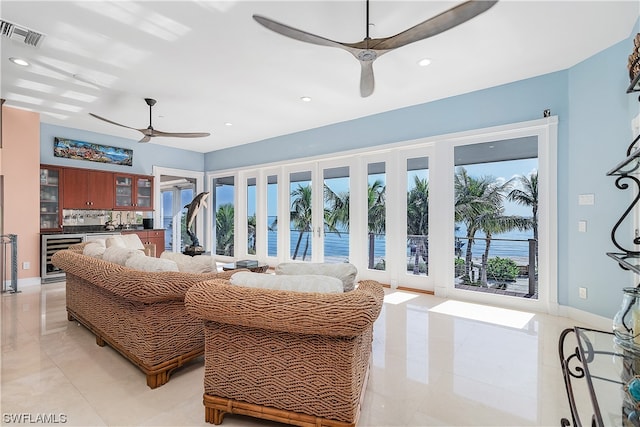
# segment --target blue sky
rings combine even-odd
[[[538,168],[538,159],[524,159],[522,160],[516,160],[482,164],[468,165],[464,166],[470,176],[478,177],[485,176],[490,176],[501,180],[506,181],[516,176],[521,175],[529,176],[533,172],[537,172]],[[530,207],[521,206],[511,202],[505,201],[505,215],[511,215],[532,216],[532,212]]]

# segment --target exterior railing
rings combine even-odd
[[[456,236],[455,254],[456,276],[457,284],[478,286],[488,288],[491,281],[494,288],[503,288],[507,290],[514,290],[529,297],[537,295],[537,241],[533,239],[513,239],[477,237],[473,239],[470,266],[467,258],[467,250],[468,238]],[[484,254],[487,241],[490,243],[488,256]],[[525,283],[523,277],[527,278]]]

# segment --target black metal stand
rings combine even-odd
[[[635,409],[629,401],[620,397],[619,403],[615,405],[613,409],[607,399],[610,395],[602,396],[603,390],[610,394],[617,393],[622,397],[625,383],[635,376],[638,372],[638,357],[622,349],[618,351],[613,345],[613,333],[585,328],[576,327],[565,329],[560,335],[558,349],[565,386],[571,413],[571,421],[565,417],[561,419],[561,426],[572,426],[580,427],[584,425],[580,416],[574,392],[574,382],[579,379],[582,384],[588,388],[592,411],[588,425],[595,427],[603,427],[611,423],[611,413],[619,413],[625,422],[631,418],[629,416]],[[614,373],[601,369],[603,365],[611,365],[614,359],[622,369]],[[576,343],[575,348],[569,352],[565,352],[565,348],[571,348],[566,338],[572,333]],[[605,397],[605,408],[604,413],[598,398]],[[631,422],[623,425],[636,426],[637,424]],[[597,337],[593,343],[589,337]],[[609,384],[603,389],[602,384]]]
[[[1,240],[0,252],[2,272],[0,276],[2,280],[2,293],[8,292],[13,293],[18,293],[18,278],[17,255],[17,235],[13,234],[9,234],[0,236]],[[8,290],[6,286],[7,266],[7,247],[11,248],[10,249],[10,286]]]

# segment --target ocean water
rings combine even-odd
[[[325,232],[325,257],[330,257],[335,260],[340,259],[348,262],[350,237],[349,233],[343,232],[339,234],[334,232]],[[386,242],[384,236],[377,236],[374,240],[374,255],[375,259],[385,258],[386,254]],[[268,231],[268,252],[269,256],[277,256],[277,232]],[[312,255],[311,248],[311,240],[308,232],[304,232],[301,241],[297,259],[302,259],[303,254],[307,238],[309,238],[309,245],[306,260]],[[299,237],[299,231],[293,230],[290,234],[290,246],[292,255]],[[366,243],[368,248],[368,236],[366,236]]]
[[[533,239],[532,231],[523,232],[515,231],[511,232],[493,235],[490,244],[489,257],[511,258],[520,264],[528,263],[529,245],[528,239]],[[325,232],[325,257],[348,259],[350,237],[349,233],[333,233]],[[485,247],[484,233],[477,232],[472,247],[472,258],[481,258],[484,253]],[[376,236],[375,241],[374,256],[376,260],[386,257],[386,241],[385,236]],[[269,232],[268,250],[270,256],[277,256],[277,232]],[[461,257],[464,257],[467,243],[465,233],[457,232],[455,235],[463,245]],[[290,235],[290,246],[293,253],[299,234],[295,229]],[[304,249],[305,243],[309,233],[304,233],[300,246],[298,259],[301,259]],[[413,249],[411,244],[407,244],[407,258],[412,255]],[[311,241],[309,241],[309,248],[307,252],[307,260],[311,255]],[[450,252],[455,256],[455,247]],[[364,243],[368,245],[368,240]]]
[[[524,265],[528,263],[529,246],[528,239],[533,239],[533,232],[529,231],[514,231],[506,233],[493,235],[490,246],[490,257],[511,258]],[[330,258],[335,261],[348,261],[349,253],[349,245],[351,237],[348,232],[325,232],[325,258]],[[377,261],[386,257],[386,239],[384,235],[375,237],[374,246],[374,259]],[[479,259],[484,254],[485,246],[484,233],[478,232],[472,248],[472,256]],[[268,256],[277,257],[277,231],[268,231]],[[310,233],[306,231],[302,238],[297,259],[302,259],[307,238],[309,238],[309,246],[307,250],[306,259],[310,259],[312,255]],[[465,228],[461,227],[454,234],[463,245],[461,249],[461,256],[464,257],[467,245]],[[294,229],[290,234],[290,246],[292,255],[300,233]],[[413,248],[407,243],[406,256],[411,257]],[[368,236],[364,236],[366,246],[368,249]],[[170,223],[171,218],[165,218],[165,224]],[[450,252],[455,256],[455,247]],[[274,218],[269,218],[271,224]]]

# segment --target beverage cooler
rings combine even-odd
[[[47,283],[65,281],[65,272],[55,267],[51,262],[51,258],[57,251],[66,249],[73,244],[81,243],[85,241],[85,234],[41,234],[41,283]]]

